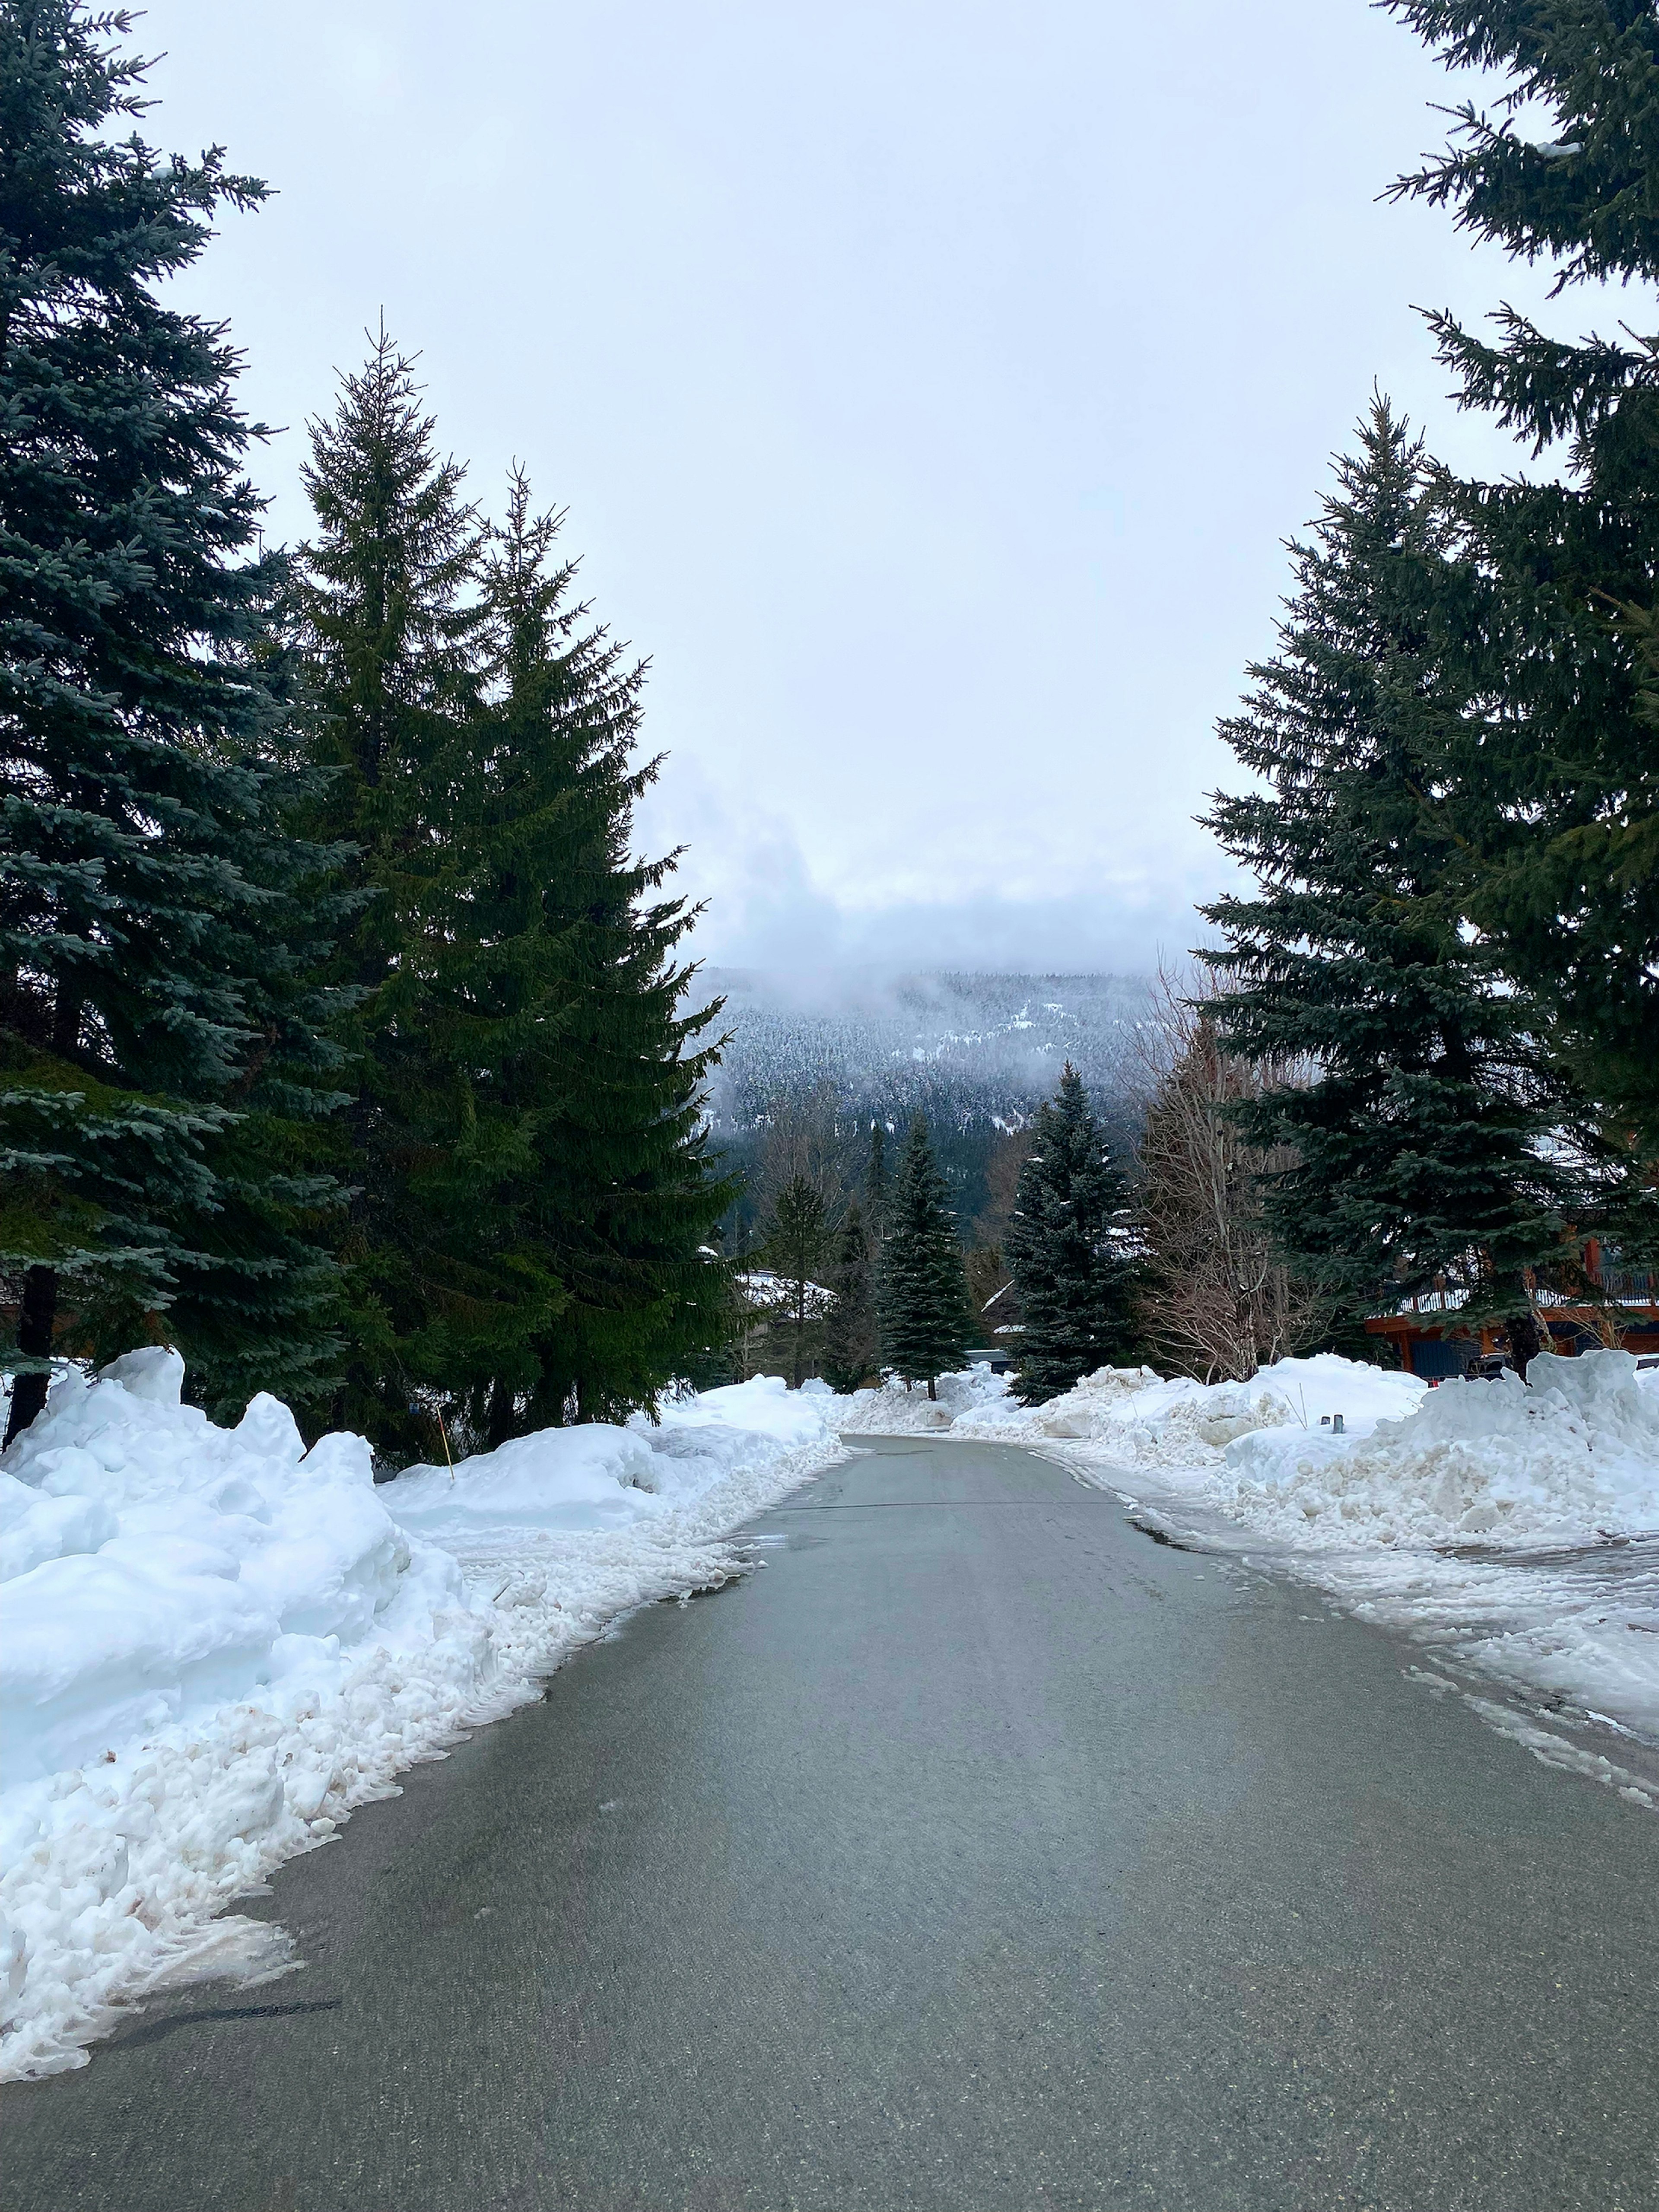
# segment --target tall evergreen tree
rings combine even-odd
[[[349,881],[359,903],[330,972],[355,1003],[348,1030],[355,1094],[343,1124],[341,1167],[356,1191],[340,1249],[349,1292],[348,1365],[331,1413],[395,1457],[439,1449],[428,1397],[451,1382],[454,1316],[483,1295],[468,1217],[476,1193],[456,1171],[456,1145],[468,1111],[465,1087],[434,1034],[434,962],[443,945],[456,765],[481,711],[484,615],[477,591],[484,529],[462,495],[464,470],[437,454],[412,368],[381,327],[362,372],[344,377],[335,415],[310,424],[311,456],[303,477],[319,526],[302,558],[295,598],[305,656],[308,759],[328,780],[319,817],[355,848]]]
[[[1225,1048],[1306,1073],[1237,1109],[1258,1144],[1290,1146],[1293,1164],[1269,1179],[1268,1216],[1286,1257],[1359,1304],[1426,1291],[1442,1280],[1461,1297],[1465,1320],[1501,1322],[1521,1364],[1540,1347],[1534,1271],[1571,1263],[1561,1243],[1568,1189],[1548,1140],[1566,1105],[1538,1051],[1536,1007],[1504,981],[1491,943],[1462,928],[1454,837],[1434,794],[1441,757],[1459,732],[1466,704],[1436,624],[1456,539],[1419,445],[1379,399],[1308,544],[1293,548],[1296,585],[1274,659],[1250,669],[1255,689],[1221,733],[1265,789],[1215,797],[1210,823],[1224,848],[1255,872],[1260,890],[1201,909],[1225,933],[1225,950],[1205,955],[1224,986],[1210,1006]]]
[[[913,1122],[890,1200],[886,1238],[882,1249],[878,1301],[883,1360],[908,1383],[925,1380],[930,1399],[937,1397],[936,1376],[963,1366],[971,1329],[962,1253],[946,1183],[936,1164],[926,1121],[919,1115]]]
[[[1078,1073],[1066,1063],[1055,1097],[1040,1107],[1006,1236],[1007,1261],[1024,1314],[1015,1393],[1024,1405],[1039,1403],[1070,1389],[1082,1376],[1104,1365],[1130,1364],[1139,1337],[1134,1307],[1138,1274],[1128,1217],[1127,1180],[1113,1158]]]
[[[342,971],[362,1000],[355,1023],[361,1089],[350,1121],[357,1206],[346,1254],[355,1294],[352,1392],[338,1410],[394,1455],[434,1449],[433,1418],[446,1402],[471,1435],[491,1444],[532,1425],[610,1417],[646,1404],[720,1338],[730,1318],[724,1266],[708,1242],[732,1194],[707,1152],[701,1090],[713,1053],[696,1042],[719,1009],[682,1005],[691,972],[672,957],[694,918],[682,902],[656,896],[674,864],[631,857],[632,809],[658,765],[633,766],[643,673],[573,598],[574,564],[555,557],[560,517],[534,513],[527,482],[514,477],[504,526],[487,531],[462,497],[461,469],[439,459],[409,362],[383,333],[331,422],[315,425],[309,485],[319,522],[304,600],[311,650],[314,759],[335,774],[337,817],[360,846],[365,904]]]
[[[1455,506],[1475,559],[1458,580],[1445,624],[1468,649],[1470,707],[1458,749],[1442,765],[1473,920],[1497,943],[1516,981],[1548,1010],[1565,1058],[1607,1109],[1604,1133],[1635,1196],[1659,1157],[1659,724],[1646,704],[1640,635],[1659,602],[1659,338],[1653,327],[1627,338],[1558,338],[1505,305],[1488,340],[1442,313],[1430,319],[1464,406],[1486,412],[1563,465],[1559,476],[1458,485]],[[1638,290],[1644,307],[1620,309],[1625,325],[1650,308],[1659,270],[1659,17],[1641,0],[1388,0],[1449,66],[1502,71],[1510,88],[1489,110],[1466,102],[1448,150],[1395,190],[1454,209],[1460,227],[1518,257],[1556,264],[1557,289],[1611,278]],[[1554,118],[1553,136],[1541,143],[1522,135],[1518,117],[1541,107]]]
[[[878,1370],[879,1346],[875,1295],[875,1279],[871,1237],[855,1200],[849,1205],[836,1238],[830,1282],[831,1302],[824,1328],[823,1376],[837,1392],[850,1393],[874,1377]]]
[[[526,1144],[514,1198],[560,1285],[557,1316],[535,1332],[536,1376],[515,1416],[520,1424],[612,1418],[654,1402],[665,1385],[705,1358],[731,1326],[729,1269],[714,1248],[717,1223],[737,1194],[708,1146],[703,1089],[720,1047],[707,1040],[721,1002],[696,1003],[694,968],[678,957],[697,910],[662,893],[678,856],[641,862],[632,853],[634,806],[659,771],[656,758],[635,765],[644,671],[574,597],[574,564],[554,557],[560,517],[535,514],[521,476],[484,565],[484,603],[493,637],[489,707],[481,749],[489,836],[482,853],[502,922],[485,933],[495,959],[520,973],[505,994],[515,1026],[501,1038],[503,1105]]]
[[[191,165],[111,133],[142,112],[143,63],[109,42],[131,29],[125,12],[95,15],[71,0],[6,0],[0,9],[0,685],[2,873],[0,877],[0,1139],[7,1169],[0,1258],[21,1315],[12,1434],[39,1410],[53,1349],[103,1356],[158,1333],[180,1340],[197,1388],[218,1404],[260,1384],[304,1396],[328,1358],[328,1267],[315,1243],[315,1209],[328,1198],[294,1123],[327,1105],[322,1002],[306,980],[332,916],[325,851],[283,836],[282,703],[261,644],[281,563],[252,555],[261,506],[244,473],[252,428],[234,404],[237,360],[221,328],[162,304],[159,288],[200,255],[218,206],[254,207],[264,187],[226,172],[216,152]]]

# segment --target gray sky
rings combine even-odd
[[[1462,241],[1443,213],[1376,204],[1376,194],[1443,134],[1426,104],[1462,97],[1403,29],[1358,0],[1026,0],[1019,8],[964,0],[599,0],[462,9],[423,0],[154,0],[138,27],[160,64],[147,135],[168,149],[217,140],[280,195],[258,216],[231,219],[186,290],[247,349],[249,408],[291,428],[259,462],[279,535],[301,534],[300,434],[378,313],[421,363],[441,434],[488,503],[515,455],[567,522],[596,610],[652,658],[648,735],[672,756],[642,826],[655,844],[690,843],[684,883],[712,900],[698,950],[722,962],[1136,968],[1193,941],[1191,902],[1223,881],[1224,866],[1189,818],[1231,763],[1212,732],[1270,635],[1286,570],[1280,540],[1313,513],[1328,463],[1378,378],[1452,459],[1501,470],[1511,449],[1449,407],[1413,302],[1480,313],[1503,295],[1536,304],[1545,282]]]

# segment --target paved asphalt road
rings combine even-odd
[[[258,1991],[195,1990],[99,2049],[89,2069],[5,2094],[6,2212],[659,2212],[659,2208],[1021,2212],[1035,2207],[1409,2212],[1650,2212],[1659,2202],[1659,1820],[1526,1754],[1402,1677],[1402,1652],[1289,1586],[1149,1541],[1112,1499],[1029,1454],[942,1441],[878,1449],[834,1472],[757,1525],[775,1541],[766,1571],[718,1596],[647,1609],[554,1677],[544,1703],[489,1730],[280,1876],[262,1911],[299,1932],[308,1970]]]

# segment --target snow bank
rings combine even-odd
[[[1380,1419],[1411,1412],[1425,1388],[1416,1379],[1326,1354],[1281,1361],[1248,1383],[1200,1384],[1184,1376],[1165,1380],[1150,1367],[1098,1370],[1062,1395],[1030,1408],[1022,1407],[987,1364],[938,1379],[938,1403],[893,1381],[843,1401],[839,1426],[851,1433],[903,1433],[934,1431],[1014,1443],[1052,1440],[1099,1444],[1121,1467],[1186,1468],[1221,1465],[1224,1447],[1250,1431],[1293,1424],[1304,1433],[1341,1413],[1348,1441],[1368,1435]]]
[[[1542,1354],[1529,1364],[1526,1382],[1510,1371],[1494,1381],[1452,1381],[1432,1391],[1404,1419],[1379,1420],[1360,1441],[1310,1431],[1247,1434],[1225,1448],[1224,1471],[1210,1487],[1216,1504],[1254,1525],[1304,1543],[1431,1547],[1476,1541],[1485,1547],[1532,1547],[1659,1528],[1659,1398],[1638,1386],[1633,1355],[1600,1349],[1573,1358]]]
[[[93,1382],[70,1372],[0,1467],[0,1971],[7,1984],[0,2077],[83,2064],[83,2044],[117,2018],[112,2008],[169,1982],[234,1967],[248,1978],[285,1970],[289,1948],[280,1930],[219,1911],[287,1857],[329,1839],[356,1806],[394,1792],[397,1772],[533,1694],[537,1680],[629,1605],[723,1581],[745,1565],[720,1538],[836,1454],[823,1392],[793,1394],[764,1378],[665,1408],[662,1424],[545,1431],[445,1469],[419,1468],[377,1488],[362,1439],[331,1435],[307,1451],[287,1407],[259,1396],[233,1431],[179,1403],[183,1363],[160,1348],[128,1355]]]
[[[1278,1362],[1249,1382],[1203,1385],[1188,1377],[1160,1378],[1152,1368],[1103,1369],[1085,1378],[1071,1392],[1027,1410],[1010,1397],[985,1407],[971,1425],[981,1431],[1100,1445],[1123,1468],[1186,1468],[1221,1466],[1226,1448],[1242,1437],[1264,1430],[1294,1427],[1298,1434],[1323,1433],[1321,1425],[1342,1415],[1346,1444],[1369,1434],[1380,1419],[1409,1413],[1423,1396],[1424,1386],[1414,1378],[1373,1368],[1331,1353]]]
[[[5,1647],[0,1660],[0,1758],[9,1785],[79,1766],[137,1734],[161,1728],[190,1710],[230,1702],[309,1656],[360,1642],[374,1627],[430,1635],[433,1612],[464,1602],[454,1563],[404,1536],[375,1497],[367,1444],[356,1437],[330,1436],[307,1455],[289,1409],[267,1396],[256,1397],[236,1430],[216,1429],[200,1411],[178,1403],[184,1364],[174,1352],[157,1350],[129,1355],[91,1385],[77,1373],[56,1386],[49,1414],[20,1437],[0,1474],[0,1579],[4,1582]]]
[[[929,1400],[924,1385],[907,1389],[902,1382],[890,1379],[878,1389],[863,1389],[836,1402],[835,1420],[842,1432],[892,1435],[959,1429],[989,1408],[1009,1403],[1006,1378],[994,1375],[988,1363],[981,1363],[966,1370],[937,1378],[938,1401]]]

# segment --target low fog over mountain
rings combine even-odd
[[[872,1120],[880,1120],[899,1141],[915,1112],[927,1115],[966,1228],[986,1206],[985,1168],[1003,1137],[1019,1129],[1053,1089],[1067,1059],[1078,1067],[1104,1116],[1122,1123],[1133,1033],[1148,1002],[1145,979],[1102,975],[972,974],[803,975],[760,970],[708,969],[698,982],[726,1000],[720,1026],[732,1036],[711,1085],[711,1116],[717,1142],[759,1182],[768,1135],[783,1120],[806,1115],[831,1122],[848,1179],[856,1174]]]

